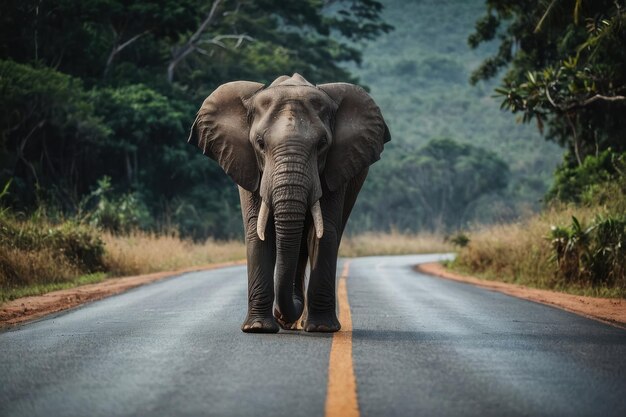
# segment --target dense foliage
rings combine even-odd
[[[554,250],[554,260],[557,266],[556,272],[563,280],[585,286],[608,287],[623,286],[626,279],[626,216],[598,216],[587,226],[581,223],[576,217],[572,217],[572,222],[570,226],[564,226],[554,227],[551,232],[551,243]]]
[[[440,231],[453,230],[466,225],[469,221],[480,218],[480,213],[475,212],[486,201],[492,199],[505,189],[508,184],[510,173],[508,165],[494,153],[473,145],[460,143],[446,138],[432,140],[420,149],[399,159],[390,158],[380,162],[385,169],[383,175],[371,176],[368,180],[369,193],[365,194],[358,209],[359,225],[368,228],[373,228],[377,225],[384,225],[404,231],[417,229],[421,230]]]
[[[482,42],[498,39],[500,43],[497,53],[483,62],[473,74],[473,81],[494,76],[500,68],[509,68],[498,91],[502,98],[502,107],[521,114],[524,121],[536,120],[540,130],[545,131],[547,137],[566,147],[570,151],[565,166],[583,165],[586,157],[609,149],[618,153],[626,151],[626,78],[626,2],[610,0],[528,0],[522,1],[488,0],[488,13],[476,23],[476,32],[469,37],[470,45],[477,46]]]
[[[89,220],[116,231],[134,224],[155,228],[177,228],[185,235],[201,239],[207,236],[226,237],[241,234],[236,188],[217,166],[186,144],[185,138],[199,104],[218,84],[236,79],[273,80],[277,75],[301,72],[312,82],[357,81],[341,64],[362,60],[356,42],[372,39],[392,28],[381,20],[382,4],[373,0],[349,0],[329,2],[310,0],[297,2],[237,0],[164,0],[154,1],[88,0],[79,2],[67,0],[11,0],[3,3],[0,24],[0,185],[12,180],[8,202],[17,210],[31,211],[43,204],[66,213],[85,214],[90,211]]]
[[[619,184],[626,171],[626,153],[620,155],[609,148],[596,155],[588,155],[581,164],[568,165],[567,161],[560,166],[555,173],[554,183],[547,196],[551,201],[569,202],[588,205],[598,199],[600,194],[605,194],[607,184]],[[600,202],[604,203],[607,198],[618,198],[619,194],[600,198]]]

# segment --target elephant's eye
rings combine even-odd
[[[265,146],[265,142],[263,138],[259,135],[257,135],[256,140],[256,141],[258,145],[261,150],[264,150]]]
[[[325,135],[323,136],[322,136],[318,143],[318,149],[321,149],[327,145],[328,141],[328,139],[326,135]]]

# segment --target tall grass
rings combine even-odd
[[[64,221],[54,224],[39,216],[35,215],[27,219],[20,219],[11,215],[4,211],[0,216],[0,287],[14,287],[66,281],[78,275],[105,271],[105,267],[103,263],[104,245],[97,232],[91,228],[71,221]]]
[[[220,241],[208,240],[201,244],[186,240],[182,240],[174,234],[166,235],[158,235],[139,232],[135,232],[125,236],[117,236],[107,233],[103,235],[106,250],[104,257],[106,268],[113,276],[129,275],[169,270],[192,266],[245,259],[246,252],[244,243],[236,240],[228,241]]]
[[[339,255],[345,257],[353,257],[379,255],[399,255],[410,254],[450,252],[454,249],[452,245],[444,240],[441,235],[427,233],[421,234],[405,234],[393,231],[390,233],[365,233],[354,236],[345,236],[342,240]]]
[[[559,290],[577,294],[597,296],[622,297],[626,296],[626,281],[624,277],[616,280],[610,285],[596,285],[592,282],[575,279],[571,274],[563,274],[559,267],[554,238],[552,231],[561,226],[571,224],[574,216],[583,224],[590,224],[602,209],[595,207],[560,206],[552,208],[518,223],[489,226],[469,232],[470,239],[469,244],[461,249],[451,267],[461,272],[470,273],[485,278],[542,288]]]
[[[46,248],[27,250],[2,245],[0,248],[0,287],[6,288],[68,281],[84,272],[80,268],[73,264],[67,259],[63,257],[59,257],[54,251]]]
[[[185,267],[236,260],[245,258],[245,245],[240,241],[218,242],[210,240],[200,244],[181,239],[174,235],[159,235],[137,232],[122,236],[104,233],[93,227],[71,220],[52,222],[44,216],[36,215],[28,217],[13,215],[3,210],[0,214],[0,302],[26,295],[33,295],[101,280],[107,277],[122,276],[176,269]]]
[[[108,233],[103,234],[102,238],[105,244],[104,263],[108,271],[115,275],[127,275],[177,269],[183,267],[245,259],[246,251],[244,243],[238,240],[222,241],[209,240],[200,244],[178,238],[175,234],[159,235],[138,232],[125,236],[118,236]],[[445,242],[441,236],[433,234],[402,234],[398,232],[390,233],[367,233],[351,237],[343,237],[339,256],[350,257],[377,255],[394,255],[441,252],[448,252],[453,249],[452,245]]]
[[[44,216],[19,217],[3,212],[0,216],[0,302],[24,295],[34,295],[53,290],[99,281],[107,277],[124,276],[178,269],[186,267],[245,259],[246,249],[242,241],[221,241],[209,240],[199,243],[181,239],[175,234],[155,234],[137,231],[126,235],[115,235],[75,221],[50,221]],[[439,236],[430,234],[412,235],[393,232],[388,234],[370,233],[344,238],[340,250],[340,255],[346,257],[377,255],[392,255],[451,251],[452,247]]]

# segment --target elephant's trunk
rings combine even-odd
[[[306,210],[306,206],[299,202],[292,201],[288,202],[275,202],[276,253],[276,273],[275,290],[277,306],[286,322],[293,323],[301,316],[303,309],[302,300],[294,299],[294,287],[299,258],[302,235]]]
[[[307,210],[311,208],[317,235],[321,237],[323,230],[323,224],[318,200],[310,206],[311,193],[317,178],[312,178],[306,162],[290,160],[281,164],[277,164],[273,173],[272,202],[276,236],[276,273],[275,290],[277,306],[284,320],[289,323],[297,321],[303,312],[303,300],[294,296],[294,287],[299,260],[300,249]]]

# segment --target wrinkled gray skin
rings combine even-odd
[[[279,77],[266,89],[262,84],[244,81],[231,82],[220,86],[204,102],[193,125],[189,141],[219,163],[224,170],[239,186],[247,249],[248,275],[248,314],[242,326],[243,332],[277,332],[279,328],[294,329],[303,312],[306,299],[307,314],[303,329],[312,332],[333,332],[341,329],[336,314],[336,296],[335,281],[338,249],[344,228],[370,165],[379,159],[384,143],[390,140],[389,132],[378,107],[364,90],[352,84],[336,83],[314,86],[297,74]],[[310,277],[305,298],[305,269],[308,261],[311,266]]]

